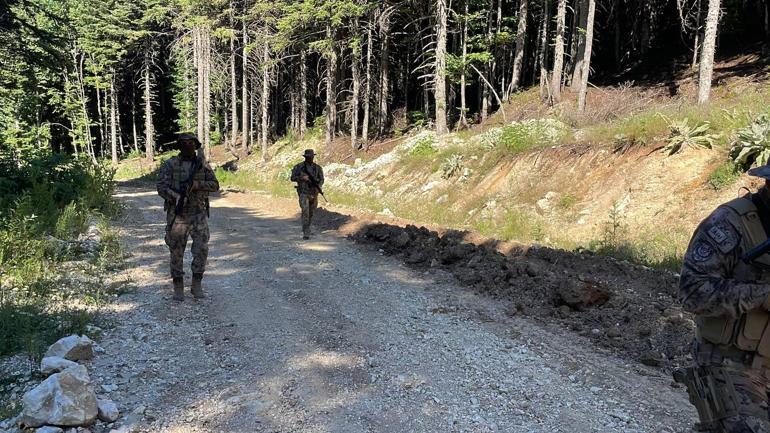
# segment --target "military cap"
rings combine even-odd
[[[756,167],[749,170],[748,173],[749,175],[762,178],[769,180],[770,180],[770,164],[767,164],[767,165]]]
[[[313,149],[306,149],[303,154],[304,157],[312,157],[316,155],[316,154]]]
[[[195,142],[196,144],[196,149],[200,149],[202,145],[198,138],[194,134],[186,133],[185,133],[178,135],[176,147],[178,148],[178,143],[185,140],[190,140]]]

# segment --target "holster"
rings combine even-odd
[[[673,373],[674,381],[686,385],[690,401],[697,409],[700,421],[695,427],[695,431],[708,432],[720,432],[719,422],[726,418],[738,415],[738,402],[734,384],[730,376],[724,369],[716,367],[703,368],[698,367],[676,369]]]

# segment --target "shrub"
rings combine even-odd
[[[690,125],[688,118],[677,121],[668,121],[668,125],[670,130],[670,134],[667,140],[667,144],[664,149],[669,155],[673,155],[681,151],[683,147],[687,146],[692,147],[701,147],[712,148],[715,141],[721,135],[707,133],[710,129],[710,124],[708,121],[693,125]]]
[[[441,167],[442,175],[442,179],[450,179],[461,171],[463,167],[463,155],[458,154],[454,154],[447,158]]]
[[[409,151],[409,154],[415,156],[429,157],[434,155],[438,152],[435,146],[435,135],[431,134],[419,134],[415,137],[413,145]]]
[[[744,170],[749,168],[753,165],[766,165],[770,159],[770,115],[765,114],[759,117],[752,123],[736,132],[736,137],[730,152],[730,156],[734,163],[740,168]]]
[[[567,125],[555,119],[534,119],[521,122],[515,122],[511,125],[503,128],[500,135],[500,143],[504,144],[509,150],[516,152],[524,151],[532,148],[555,145],[563,138],[567,130]]]

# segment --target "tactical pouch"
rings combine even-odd
[[[696,316],[697,330],[699,337],[707,341],[716,345],[726,345],[732,342],[735,329],[736,320],[734,319],[722,316],[716,317],[712,317]]]
[[[770,319],[770,315],[765,311],[761,309],[754,309],[745,314],[741,319],[742,326],[739,326],[740,332],[736,336],[736,340],[735,344],[738,349],[753,352],[757,350],[766,328]]]

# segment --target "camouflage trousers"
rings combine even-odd
[[[315,211],[318,205],[318,194],[299,194],[299,203],[301,210],[301,215],[303,234],[305,236],[310,236],[311,233],[310,228]]]
[[[208,251],[208,244],[210,236],[207,218],[205,214],[188,217],[178,216],[174,222],[173,226],[167,227],[165,241],[170,251],[170,269],[172,278],[180,277],[184,276],[183,259],[189,236],[192,238],[192,246],[191,250],[193,259],[191,266],[192,273],[204,273],[207,261]]]
[[[730,359],[722,356],[710,344],[704,343],[701,351],[696,348],[695,352],[696,362],[704,376],[708,377],[711,384],[710,390],[711,398],[721,403],[724,408],[723,412],[717,421],[701,420],[702,431],[714,433],[770,433],[770,416],[768,410],[768,391],[770,391],[770,371],[767,362],[748,362]],[[753,359],[760,361],[767,358]]]

